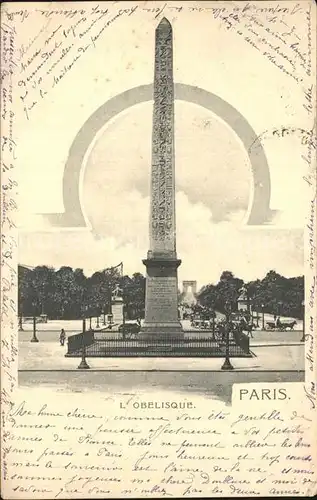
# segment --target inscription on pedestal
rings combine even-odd
[[[121,324],[123,321],[123,303],[121,302],[117,303],[112,303],[112,307],[113,321],[115,323]]]
[[[147,305],[149,312],[147,319],[147,321],[155,322],[159,322],[177,321],[177,278],[173,277],[147,277]]]

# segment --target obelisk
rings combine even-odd
[[[177,269],[181,262],[177,257],[176,248],[175,193],[174,129],[174,94],[173,71],[173,48],[172,27],[167,19],[163,17],[156,29],[155,38],[154,100],[152,138],[152,154],[150,208],[150,248],[147,255],[147,259],[142,261],[146,267],[146,284],[145,319],[140,333],[143,338],[167,338],[183,337],[183,332],[178,316],[178,292]]]

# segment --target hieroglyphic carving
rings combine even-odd
[[[168,335],[179,338],[183,336],[181,323],[178,318],[178,300],[177,269],[181,262],[176,254],[175,219],[174,126],[173,50],[172,43],[172,28],[167,20],[163,19],[156,29],[155,54],[154,97],[152,147],[151,198],[150,231],[150,248],[147,259],[143,261],[147,269],[145,307],[145,320],[141,329],[141,334],[146,338],[154,336],[162,337]]]
[[[153,129],[152,141],[151,216],[150,230],[151,234],[151,249],[155,251],[175,251],[175,222],[174,199],[175,194],[174,179],[174,111],[173,66],[173,53],[172,30],[170,23],[164,18],[156,29],[155,57],[154,94]]]

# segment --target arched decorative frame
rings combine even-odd
[[[86,223],[80,201],[80,174],[86,152],[98,132],[107,122],[126,109],[141,103],[151,101],[153,97],[153,84],[147,84],[130,89],[112,98],[97,109],[84,124],[77,134],[70,148],[64,171],[63,188],[64,213],[44,214],[53,227],[71,227],[75,228],[86,227]],[[206,108],[223,120],[238,135],[248,154],[253,177],[253,186],[251,190],[248,209],[246,214],[245,223],[251,225],[262,225],[270,221],[272,216],[270,208],[271,185],[269,168],[264,150],[253,129],[241,113],[228,103],[218,96],[198,87],[179,83],[175,83],[174,88],[175,99],[195,104]],[[256,148],[252,146],[256,143]]]

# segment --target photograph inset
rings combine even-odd
[[[195,383],[198,391],[213,391],[216,385],[226,385],[235,381],[295,381],[304,379],[304,275],[287,277],[278,273],[278,267],[263,273],[264,266],[252,280],[238,278],[230,269],[230,259],[216,281],[203,283],[198,288],[195,270],[179,287],[178,274],[182,261],[177,254],[175,163],[175,125],[173,62],[173,36],[171,23],[164,17],[156,27],[154,73],[150,187],[149,244],[148,253],[144,256],[145,276],[138,270],[129,275],[124,272],[125,261],[118,252],[118,266],[107,265],[87,276],[83,269],[67,265],[56,268],[50,263],[32,266],[21,260],[19,268],[19,379],[22,384],[57,382],[58,376],[51,372],[80,370],[126,371],[131,368],[136,372],[146,372],[149,365],[143,359],[150,358],[154,361],[151,370],[179,373],[189,372],[188,387],[182,383],[182,390],[189,390],[195,373],[220,372],[210,380],[203,375]],[[63,375],[67,384],[76,389],[75,376]],[[206,268],[213,267],[213,250],[211,246]],[[192,263],[199,262],[195,252],[195,241],[192,241]],[[222,241],[222,246],[227,247],[228,231]],[[116,212],[114,207],[111,217],[115,224]],[[126,361],[132,359],[138,359],[133,366]],[[245,261],[251,258],[245,254]]]

